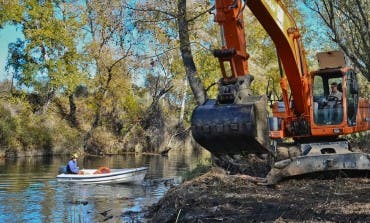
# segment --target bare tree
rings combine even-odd
[[[187,0],[178,0],[176,6],[175,2],[169,1],[156,1],[154,5],[150,0],[147,4],[142,3],[138,4],[134,7],[127,5],[126,8],[137,11],[143,17],[138,20],[138,23],[145,24],[156,24],[160,22],[166,21],[168,30],[175,31],[176,27],[179,35],[179,40],[181,56],[189,84],[197,104],[203,104],[207,98],[205,89],[197,71],[191,47],[191,42],[190,40],[191,32],[189,28],[190,24],[203,15],[211,10],[205,10],[200,12],[192,13],[192,15],[187,14]],[[176,26],[173,26],[173,21],[176,21]]]
[[[330,31],[329,35],[332,40],[337,43],[354,64],[369,81],[370,79],[370,32],[369,28],[370,6],[370,0],[314,0],[312,1],[304,0],[305,5],[318,14]]]

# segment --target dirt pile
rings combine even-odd
[[[370,178],[346,178],[340,177],[325,180],[315,179],[286,180],[272,187],[258,185],[252,181],[250,177],[241,175],[229,175],[219,168],[215,168],[206,174],[171,189],[167,193],[149,212],[150,222],[221,222],[370,222]]]

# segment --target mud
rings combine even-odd
[[[308,178],[286,180],[274,186],[262,186],[255,183],[247,175],[228,175],[224,170],[214,167],[211,171],[201,176],[171,189],[166,194],[158,203],[150,208],[147,215],[149,222],[234,222],[370,222],[370,178],[366,177],[348,178],[344,173],[330,179],[306,179]]]

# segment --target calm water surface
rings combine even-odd
[[[183,174],[187,171],[192,169],[200,162],[209,158],[209,153],[202,151],[192,151],[172,150],[168,157],[141,155],[120,155],[105,157],[86,157],[78,159],[78,165],[82,168],[96,168],[102,166],[107,166],[111,168],[127,168],[145,166],[150,167],[145,180],[142,184],[131,185],[119,184],[92,184],[88,185],[65,183],[59,183],[55,180],[59,167],[68,163],[68,157],[46,157],[10,159],[0,159],[0,222],[129,222],[145,222],[142,210],[159,200],[172,185],[162,180],[170,178],[175,185],[181,182]]]

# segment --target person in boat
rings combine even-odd
[[[83,171],[80,171],[78,166],[77,165],[77,161],[78,155],[76,154],[72,154],[71,158],[68,163],[66,167],[67,173],[68,174],[83,174]]]

